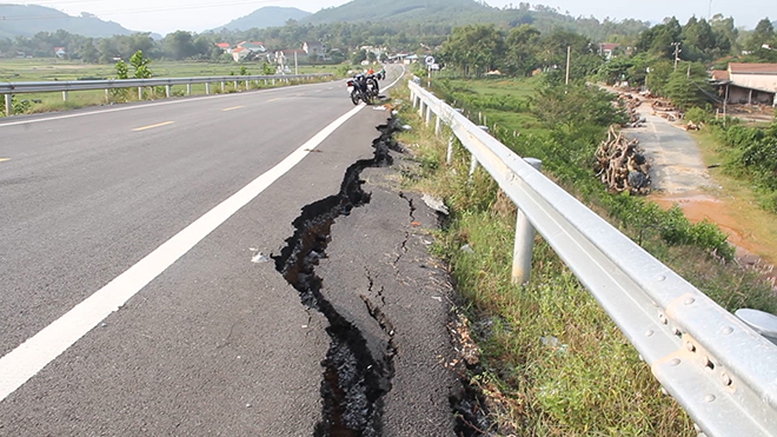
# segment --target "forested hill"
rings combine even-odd
[[[429,30],[433,29],[440,33],[442,27],[447,28],[446,35],[452,27],[470,24],[492,23],[504,28],[516,27],[522,24],[530,24],[545,33],[560,28],[580,33],[596,41],[604,41],[611,35],[636,35],[650,27],[649,23],[637,20],[607,21],[600,21],[594,18],[573,17],[561,13],[555,9],[540,5],[531,6],[527,3],[521,3],[517,6],[503,9],[491,7],[475,0],[354,0],[341,6],[324,9],[302,20],[300,24],[365,23],[369,22],[395,28],[408,32],[407,26],[418,25]]]
[[[40,32],[46,32],[53,33],[60,29],[67,31],[68,33],[82,35],[88,37],[109,37],[115,35],[128,35],[134,33],[114,22],[104,21],[92,15],[84,13],[79,17],[70,16],[55,9],[41,6],[33,5],[0,4],[0,38],[13,38],[17,36],[31,37]]]
[[[234,20],[213,30],[217,31],[225,28],[231,30],[246,30],[254,28],[260,29],[283,26],[289,20],[301,20],[306,17],[311,15],[311,13],[295,8],[289,7],[282,7],[271,6],[261,8],[246,16]]]
[[[329,24],[339,22],[379,22],[383,21],[400,22],[444,22],[452,24],[459,24],[463,21],[468,22],[475,22],[480,18],[485,18],[493,15],[494,8],[480,4],[474,0],[354,0],[341,6],[323,9],[302,21],[306,23],[317,24]]]

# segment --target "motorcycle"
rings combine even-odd
[[[362,74],[355,76],[347,81],[347,88],[354,105],[358,105],[361,100],[367,105],[371,104],[374,96],[376,96],[370,88],[367,77]]]
[[[377,77],[374,75],[368,75],[366,78],[368,91],[372,96],[373,98],[377,98],[379,95],[379,86]]]

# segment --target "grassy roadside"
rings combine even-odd
[[[400,141],[411,146],[420,165],[420,173],[408,175],[408,185],[443,198],[453,211],[449,226],[438,235],[436,253],[447,262],[471,322],[472,332],[482,351],[482,362],[485,372],[473,376],[473,382],[489,396],[498,435],[553,436],[627,435],[634,436],[692,436],[696,434],[687,416],[674,401],[660,394],[659,386],[633,348],[598,305],[539,236],[536,243],[531,282],[523,288],[510,284],[510,271],[515,210],[510,201],[500,195],[490,177],[481,170],[468,182],[469,156],[458,148],[451,166],[445,165],[446,142],[436,138],[411,109],[404,107],[400,115],[415,129],[400,136]],[[768,286],[753,275],[710,255],[710,248],[696,244],[701,240],[681,239],[669,244],[663,236],[670,223],[676,233],[708,232],[708,227],[692,228],[677,211],[661,219],[665,229],[645,233],[645,217],[626,219],[622,211],[610,212],[614,209],[636,207],[622,196],[602,202],[606,197],[596,192],[596,186],[575,178],[582,175],[593,180],[590,172],[568,168],[573,160],[554,164],[550,150],[554,147],[528,109],[516,115],[509,100],[499,103],[499,92],[488,92],[497,82],[477,84],[457,92],[461,103],[471,115],[481,113],[490,121],[504,117],[493,131],[509,140],[503,141],[523,156],[537,156],[543,159],[548,173],[570,191],[728,309],[746,306],[770,310],[777,309]],[[510,116],[531,121],[530,134],[510,122]],[[475,94],[469,102],[487,102],[479,107],[462,102],[465,94]],[[638,213],[662,214],[647,205]]]
[[[761,207],[762,201],[755,192],[751,183],[734,177],[726,173],[721,165],[726,159],[722,152],[723,147],[720,141],[709,128],[692,134],[700,148],[704,162],[708,166],[714,166],[709,171],[720,188],[719,196],[730,216],[746,230],[745,236],[757,254],[773,266],[777,261],[777,216]]]

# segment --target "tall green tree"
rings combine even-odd
[[[506,52],[504,60],[505,72],[513,75],[526,76],[540,66],[537,56],[537,49],[541,35],[540,31],[528,24],[523,24],[521,26],[511,29],[506,39]]]
[[[755,29],[748,38],[745,44],[745,48],[749,51],[754,51],[760,49],[765,44],[770,44],[775,37],[775,32],[773,24],[769,18],[765,18],[760,20]]]
[[[452,34],[443,44],[441,48],[441,56],[446,63],[457,68],[466,76],[474,75],[479,76],[484,73],[502,66],[505,53],[505,42],[503,33],[492,24],[486,25],[470,25],[453,29]]]

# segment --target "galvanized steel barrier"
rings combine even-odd
[[[473,168],[481,164],[519,208],[514,278],[519,284],[529,279],[525,252],[531,253],[534,232],[521,223],[522,216],[537,230],[592,294],[638,351],[666,392],[679,402],[695,422],[700,435],[720,437],[737,436],[758,437],[777,436],[777,347],[708,297],[539,172],[532,163],[527,162],[455,110],[411,80],[409,86],[414,107],[428,124],[436,117],[435,131],[439,134],[445,124],[472,155]]]
[[[141,99],[144,88],[162,86],[166,87],[166,96],[170,97],[172,93],[172,87],[176,85],[187,85],[187,95],[191,94],[193,84],[206,84],[206,95],[211,93],[210,85],[214,83],[220,83],[223,92],[226,83],[233,83],[237,89],[239,83],[245,83],[246,87],[252,82],[264,81],[265,84],[271,83],[274,85],[279,81],[288,83],[295,80],[299,81],[334,76],[326,72],[325,74],[285,75],[222,76],[174,78],[128,79],[102,80],[53,81],[45,82],[15,82],[6,83],[0,82],[0,94],[5,94],[5,101],[6,115],[13,115],[12,94],[55,92],[62,92],[63,100],[68,100],[68,92],[75,91],[102,90],[129,88],[137,88]]]

